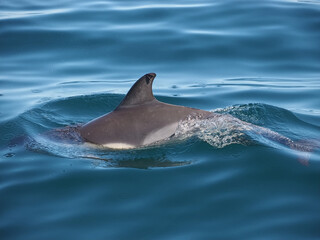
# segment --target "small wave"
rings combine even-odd
[[[216,148],[222,148],[232,144],[239,144],[243,145],[260,144],[270,147],[284,150],[287,152],[293,153],[298,156],[298,160],[303,164],[308,165],[310,154],[320,148],[320,143],[318,138],[311,139],[310,137],[307,139],[302,136],[294,136],[299,140],[297,140],[268,128],[250,123],[250,122],[255,121],[259,122],[259,117],[270,114],[267,110],[268,109],[279,112],[283,115],[291,116],[296,122],[303,123],[303,125],[309,125],[295,117],[292,113],[286,110],[263,104],[246,104],[248,105],[235,106],[214,111],[212,115],[206,118],[202,118],[196,115],[191,115],[185,120],[180,122],[174,138],[181,140],[195,136]],[[250,121],[244,121],[229,114],[237,115]],[[315,136],[318,136],[319,130],[316,126],[310,126],[317,131]],[[260,113],[260,109],[262,109],[266,112]],[[272,115],[275,119],[272,120],[276,121],[278,120]],[[284,119],[288,122],[288,117]],[[290,133],[290,129],[286,131]],[[247,111],[251,114],[245,113]]]
[[[147,9],[157,9],[182,8],[199,8],[212,6],[212,4],[206,4],[202,3],[204,4],[150,4],[127,6],[115,6],[112,8],[113,10],[124,11],[134,10]]]
[[[39,135],[34,138],[28,138],[26,142],[26,148],[30,151],[36,152],[38,153],[52,155],[65,158],[74,159],[87,159],[92,160],[95,167],[110,168],[108,167],[119,168],[124,167],[145,169],[182,166],[190,164],[190,161],[186,161],[172,160],[169,153],[168,149],[164,148],[159,148],[155,145],[138,149],[123,150],[119,151],[120,150],[105,149],[81,143],[76,144],[76,142],[71,143],[67,143],[63,141],[56,141],[45,136],[39,136]]]
[[[104,94],[91,96],[80,96],[51,101],[29,110],[14,120],[12,126],[17,125],[24,129],[22,133],[28,136],[26,143],[27,149],[36,152],[68,158],[82,158],[103,161],[105,166],[112,166],[116,167],[134,165],[139,161],[144,163],[144,159],[151,159],[150,165],[146,164],[146,168],[158,166],[173,166],[190,164],[184,161],[180,162],[172,161],[170,156],[179,152],[183,152],[199,141],[207,143],[215,148],[223,148],[232,144],[250,145],[256,143],[276,148],[299,149],[310,149],[301,144],[296,144],[291,139],[304,140],[303,135],[293,133],[298,129],[313,132],[318,136],[319,129],[298,119],[293,113],[287,110],[264,104],[249,104],[237,105],[225,108],[213,110],[211,116],[204,118],[197,115],[191,115],[186,119],[180,122],[174,136],[151,145],[132,150],[112,150],[89,146],[82,141],[77,128],[81,122],[86,122],[95,116],[101,114],[101,108],[106,108],[106,103],[110,102],[110,111],[114,102],[120,97],[114,94]],[[78,106],[92,106],[93,101],[96,107],[83,118],[83,111],[80,123],[78,117],[79,113]],[[78,121],[74,120],[76,115]]]
[[[0,15],[0,20],[11,19],[16,19],[30,17],[45,15],[47,15],[57,14],[64,13],[70,11],[66,9],[48,9],[46,10],[42,10],[24,11],[2,11]]]

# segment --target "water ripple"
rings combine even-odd
[[[67,13],[71,10],[65,9],[48,9],[46,10],[25,11],[1,11],[0,16],[0,20],[11,19],[16,19],[32,17],[40,16],[44,16],[58,14],[63,13]]]
[[[274,147],[267,142],[250,146],[231,144],[218,149],[209,145],[221,146],[221,140],[228,140],[229,135],[221,133],[218,140],[207,130],[198,138],[131,151],[100,151],[68,145],[58,141],[49,141],[40,137],[46,132],[69,125],[83,123],[114,109],[137,78],[148,72],[157,72],[154,88],[155,96],[161,101],[229,114],[244,121],[268,128],[298,141],[319,138],[320,80],[320,5],[318,0],[246,0],[188,1],[168,0],[110,1],[58,0],[52,1],[30,0],[1,0],[0,5],[0,225],[1,238],[9,239],[193,239],[319,239],[319,189],[320,156],[318,150],[312,151],[308,168],[297,160],[297,155],[288,149]],[[28,135],[39,141],[29,145],[31,152],[16,143]],[[221,121],[216,129],[218,134],[227,123]],[[216,125],[209,122],[203,128]]]
[[[138,5],[128,6],[113,6],[112,8],[113,10],[126,11],[134,10],[147,9],[169,9],[174,8],[172,9],[181,8],[200,8],[209,7],[213,5],[214,4],[210,4],[206,3],[207,4],[149,4],[145,4],[137,6]]]

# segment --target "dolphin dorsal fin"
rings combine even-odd
[[[155,99],[153,95],[152,89],[152,85],[153,81],[157,74],[153,73],[148,73],[143,76],[138,80],[135,83],[128,92],[122,101],[118,106],[116,109],[118,109],[124,107],[128,107],[134,105],[142,104],[151,101]]]

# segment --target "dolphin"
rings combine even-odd
[[[241,120],[228,114],[222,114],[188,107],[169,104],[158,101],[154,96],[152,90],[152,85],[156,75],[155,73],[148,73],[137,80],[117,107],[112,111],[87,123],[73,126],[67,126],[63,128],[51,130],[39,135],[50,140],[65,144],[86,144],[115,149],[128,149],[137,148],[161,142],[175,135],[180,123],[186,120],[187,122],[192,119],[199,120],[210,120],[204,124],[208,124],[209,130],[214,135],[216,130],[218,135],[220,134],[219,129],[226,129],[222,132],[226,134],[238,133],[234,136],[229,136],[228,143],[248,144],[258,142],[269,145],[274,142],[276,147],[282,145],[298,152],[298,159],[303,165],[308,165],[309,158],[311,153],[320,147],[318,141],[313,140],[299,141],[295,141],[270,129],[247,122]],[[37,140],[29,136],[20,136],[11,140],[9,146],[24,145],[28,148],[33,149]],[[106,160],[101,158],[93,156],[82,156],[86,158],[99,159]]]
[[[213,114],[207,111],[188,107],[169,104],[158,101],[153,95],[152,86],[156,73],[148,73],[136,81],[119,105],[112,111],[85,124],[80,127],[80,135],[86,142],[109,148],[118,149],[127,149],[140,147],[152,144],[168,138],[174,135],[179,123],[191,115],[196,115],[202,118]]]

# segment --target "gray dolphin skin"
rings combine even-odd
[[[81,136],[86,142],[110,148],[119,149],[124,149],[135,148],[155,143],[174,135],[180,121],[186,119],[188,115],[195,114],[205,118],[213,113],[206,111],[187,107],[168,104],[158,101],[154,96],[152,90],[152,85],[156,75],[155,73],[150,73],[141,77],[131,88],[120,104],[113,111],[95,119],[84,125],[80,129]]]

